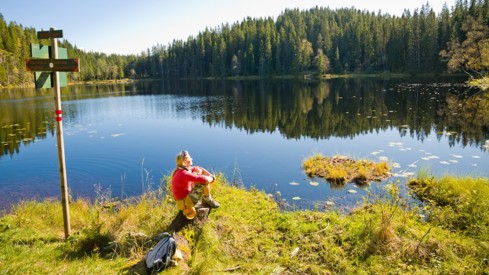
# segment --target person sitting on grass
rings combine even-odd
[[[187,151],[181,151],[176,157],[176,169],[173,171],[171,180],[173,197],[176,200],[177,208],[183,212],[187,219],[193,219],[196,215],[195,205],[202,200],[203,205],[207,206],[210,208],[217,208],[221,205],[211,197],[210,190],[210,185],[216,178],[204,168],[197,166],[192,166],[193,160]]]

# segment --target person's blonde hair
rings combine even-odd
[[[174,175],[178,168],[182,168],[184,169],[188,168],[183,165],[183,164],[185,160],[189,157],[189,155],[188,151],[184,150],[182,151],[176,155],[176,169],[172,172],[172,176]]]

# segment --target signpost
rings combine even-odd
[[[69,237],[71,233],[69,210],[68,188],[65,161],[64,145],[62,121],[62,115],[60,89],[60,72],[79,72],[79,63],[78,59],[67,59],[67,55],[63,57],[66,59],[59,59],[57,39],[63,37],[62,30],[55,30],[51,28],[49,31],[41,31],[37,33],[39,39],[51,39],[51,47],[46,48],[49,50],[43,50],[43,47],[38,47],[38,51],[32,50],[37,47],[31,47],[31,51],[32,57],[40,57],[43,59],[30,59],[26,60],[26,67],[27,71],[33,71],[36,75],[36,83],[40,77],[46,79],[50,77],[46,72],[52,72],[52,80],[55,96],[55,119],[57,123],[56,131],[58,154],[58,159],[60,179],[61,197],[63,212],[65,238]],[[38,74],[37,72],[44,72],[44,76],[43,73]],[[41,87],[45,87],[44,83]],[[48,51],[48,56],[45,55]]]
[[[48,31],[41,31],[37,32],[37,35],[38,39],[56,38],[62,38],[63,36],[63,31],[61,30],[55,30],[52,28]]]
[[[35,87],[39,89],[40,88],[52,88],[53,86],[52,75],[53,71],[34,71],[35,83]],[[50,57],[51,47],[46,45],[35,44],[31,43],[31,57],[36,58],[48,59],[52,57]],[[62,48],[58,47],[58,59],[68,59],[68,53],[66,48]],[[60,72],[59,75],[60,82],[60,86],[63,87],[67,86],[67,79],[66,72]]]
[[[27,71],[46,71],[61,72],[59,71],[66,72],[79,72],[79,68],[78,59],[30,59],[26,61]]]

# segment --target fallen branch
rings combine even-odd
[[[233,271],[242,268],[240,266],[236,266],[236,267],[229,268],[222,270],[225,272]]]
[[[231,272],[239,269],[241,268],[239,265],[234,267],[218,270],[209,270],[209,272]]]

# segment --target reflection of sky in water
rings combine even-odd
[[[351,138],[339,138],[317,139],[304,137],[297,139],[287,139],[278,131],[248,133],[237,128],[211,124],[202,121],[200,110],[194,106],[200,104],[201,97],[186,97],[166,95],[151,95],[64,101],[64,110],[78,110],[74,116],[65,115],[64,126],[68,183],[72,194],[76,196],[94,197],[94,185],[99,184],[105,189],[110,188],[114,198],[137,195],[149,185],[154,188],[159,185],[162,176],[170,174],[174,167],[174,156],[182,149],[189,150],[193,156],[195,164],[203,166],[214,172],[222,172],[228,180],[238,177],[247,187],[253,186],[272,194],[280,193],[282,198],[291,204],[302,206],[324,206],[325,201],[335,203],[337,207],[351,206],[362,201],[368,189],[349,184],[344,188],[332,188],[323,179],[309,179],[301,169],[301,161],[317,152],[327,156],[339,154],[349,156],[356,159],[365,158],[375,161],[388,160],[393,166],[394,177],[388,181],[394,181],[399,177],[403,182],[406,176],[415,175],[419,169],[428,169],[434,175],[455,175],[488,176],[489,154],[479,148],[457,145],[450,147],[446,133],[439,140],[434,129],[423,141],[408,134],[401,135],[399,130],[395,128],[364,133]],[[57,171],[56,138],[49,135],[24,147],[19,154],[0,159],[0,192],[14,199],[58,196],[59,184]],[[378,189],[375,183],[370,188],[374,190]]]

